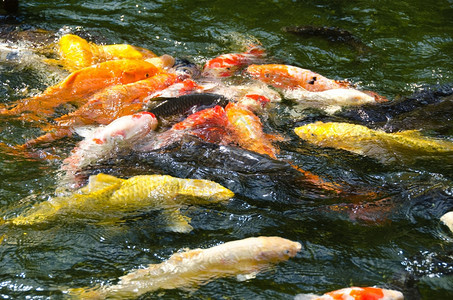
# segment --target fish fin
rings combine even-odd
[[[6,237],[6,234],[2,234],[0,237],[0,245],[1,245]],[[2,218],[0,221],[0,225],[4,223],[5,222]]]
[[[80,189],[80,193],[81,192],[85,194],[88,193],[92,193],[114,185],[118,185],[125,181],[124,179],[119,178],[109,175],[101,173],[98,173],[100,174],[90,176],[89,179],[88,184],[84,187]]]
[[[310,293],[311,294],[297,294],[294,299],[295,300],[312,300],[317,299],[322,296],[318,295]]]
[[[168,229],[174,232],[185,233],[187,233],[193,230],[193,228],[188,222],[192,219],[188,218],[190,217],[184,216],[180,213],[179,209],[172,209],[168,210],[164,210],[163,214],[165,215],[168,221]]]
[[[323,109],[326,113],[331,115],[337,112],[342,109],[342,107],[338,105],[331,105],[329,106],[323,108]]]
[[[406,130],[402,131],[393,133],[393,135],[400,136],[402,136],[412,138],[422,138],[423,136],[419,130]]]
[[[244,281],[245,281],[256,278],[257,272],[250,272],[252,273],[244,274],[240,274],[236,276],[236,279],[241,282]]]
[[[100,127],[88,126],[83,126],[79,127],[75,127],[74,129],[77,134],[84,138],[85,138],[93,134],[93,133],[97,128],[101,128]]]
[[[189,250],[185,249],[184,252],[176,253],[171,256],[169,260],[177,262],[183,261],[181,260],[185,259],[191,259],[196,256],[200,255],[203,251],[202,249],[197,249]]]

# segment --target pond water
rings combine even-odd
[[[344,111],[331,116],[318,109],[302,109],[285,102],[269,109],[263,121],[267,132],[278,133],[287,138],[277,144],[280,149],[278,161],[233,147],[220,147],[189,139],[165,151],[129,155],[92,168],[89,172],[103,172],[126,178],[138,174],[167,174],[180,177],[211,179],[229,188],[237,195],[226,205],[188,207],[185,212],[192,220],[193,231],[186,234],[168,232],[157,214],[151,213],[113,225],[101,225],[79,222],[59,222],[49,227],[0,228],[0,298],[5,299],[61,299],[64,289],[114,283],[129,270],[164,261],[173,253],[185,248],[205,248],[228,241],[262,235],[276,235],[302,243],[302,249],[297,256],[245,282],[231,278],[219,279],[192,291],[177,290],[161,291],[145,295],[140,298],[239,299],[291,299],[299,293],[322,293],[349,286],[378,286],[402,291],[408,299],[451,299],[453,295],[453,234],[438,219],[453,208],[453,156],[425,158],[410,164],[401,162],[386,163],[344,151],[313,146],[298,139],[292,129],[312,121],[330,119],[352,123],[352,114]],[[420,103],[403,113],[395,114],[383,121],[361,122],[371,127],[392,130],[417,129],[430,136],[453,141],[452,88],[444,85],[453,83],[453,0],[427,2],[417,1],[235,1],[67,1],[20,1],[17,15],[0,17],[4,30],[18,25],[21,30],[43,29],[54,33],[73,32],[98,43],[125,43],[147,48],[160,55],[165,54],[188,59],[200,65],[219,54],[239,51],[244,40],[259,40],[267,51],[269,61],[284,63],[310,69],[330,78],[347,79],[365,89],[375,91],[394,101],[427,89],[435,91],[442,87],[448,92],[432,103]],[[0,213],[9,218],[34,203],[46,200],[55,194],[61,160],[43,160],[20,157],[0,151]],[[38,93],[46,87],[59,81],[67,73],[39,61],[32,53],[24,52],[20,58],[12,61],[0,60],[0,102],[7,103]],[[282,27],[309,24],[346,29],[362,41],[365,51],[345,42],[333,42],[321,36],[303,37],[283,31]],[[33,125],[2,118],[0,137],[1,143],[18,144],[40,133]],[[340,196],[312,186],[300,180],[287,161],[326,179],[346,185],[349,190]],[[62,158],[69,153],[77,140],[69,139],[51,145]],[[10,38],[11,45],[20,45],[21,41]]]

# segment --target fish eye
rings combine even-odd
[[[147,79],[149,77],[149,73],[146,73],[145,76]]]
[[[269,73],[265,73],[264,75],[267,79],[268,77],[269,79],[270,75]]]

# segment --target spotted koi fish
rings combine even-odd
[[[403,294],[400,291],[379,288],[375,287],[351,287],[329,292],[321,296],[312,294],[300,294],[295,297],[294,300],[403,300],[404,298]]]

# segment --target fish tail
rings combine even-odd
[[[374,97],[375,101],[378,103],[388,102],[390,100],[384,96],[378,94],[378,93],[371,91],[366,90],[362,92],[372,97]]]
[[[58,128],[53,132],[49,132],[34,139],[32,139],[21,145],[19,146],[24,149],[28,149],[34,146],[43,144],[48,143],[50,143],[63,138],[72,136],[72,131],[68,128]]]
[[[44,159],[48,160],[55,159],[60,159],[60,157],[52,153],[40,150],[41,151],[32,152],[28,151],[27,147],[24,147],[24,145],[9,145],[4,143],[0,143],[0,151],[9,155],[17,157],[20,157],[32,159]]]
[[[104,299],[107,297],[106,296],[101,290],[92,288],[71,288],[64,292],[69,295],[71,299],[81,299],[85,300],[89,299],[96,300],[100,299]]]

